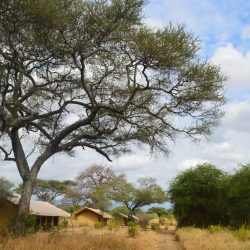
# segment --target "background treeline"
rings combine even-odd
[[[232,174],[224,172],[213,165],[207,163],[205,164],[201,164],[180,173],[169,186],[169,198],[173,205],[174,214],[178,221],[179,226],[187,226],[206,227],[213,225],[231,226],[237,228],[243,225],[250,226],[250,164],[244,165],[240,165],[238,169]]]
[[[167,199],[167,195],[166,190],[163,190],[161,186],[157,184],[156,180],[152,178],[139,178],[136,184],[130,183],[123,174],[119,175],[114,172],[111,168],[100,165],[92,165],[83,171],[73,180],[66,180],[62,181],[56,180],[46,180],[38,179],[34,188],[33,195],[39,200],[55,204],[72,213],[81,207],[86,206],[103,210],[104,211],[110,211],[114,204],[124,206],[130,215],[134,215],[143,207],[151,204],[160,203],[164,203]],[[13,190],[14,185],[4,178],[0,178],[0,196],[9,196],[14,195],[13,191],[20,193],[22,192],[22,184]]]
[[[207,163],[198,165],[180,173],[176,177],[171,183],[168,190],[163,190],[157,183],[155,179],[149,178],[142,178],[138,180],[136,184],[129,183],[124,175],[118,175],[110,168],[99,165],[93,165],[83,171],[73,180],[64,181],[54,180],[37,180],[33,194],[39,200],[47,201],[63,208],[71,213],[83,206],[87,206],[100,209],[106,211],[110,211],[114,204],[122,206],[114,209],[113,213],[120,213],[133,215],[142,213],[141,208],[148,205],[170,201],[173,206],[173,212],[178,222],[178,226],[185,226],[208,227],[212,225],[230,226],[236,228],[250,225],[250,164],[244,165],[240,165],[234,173],[227,173],[210,164]],[[13,195],[13,188],[15,186],[4,178],[0,178],[0,197]],[[21,192],[22,186],[21,185],[14,191]],[[153,213],[160,213],[160,207],[158,211]],[[163,213],[167,212],[163,209]]]

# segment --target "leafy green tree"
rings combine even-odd
[[[189,226],[193,225],[199,227],[206,227],[215,224],[227,224],[228,220],[227,203],[227,188],[225,184],[226,174],[211,164],[206,163],[187,170],[179,174],[171,184],[169,190],[170,201],[172,202],[174,207],[173,210],[180,226]]]
[[[170,214],[170,211],[163,207],[152,207],[148,209],[147,212],[148,213],[154,214],[154,213],[158,215],[160,217],[164,217]]]
[[[144,0],[113,0],[107,1],[77,0],[3,0],[0,3],[0,133],[0,150],[4,160],[15,162],[23,182],[23,187],[17,217],[16,228],[19,232],[23,225],[21,218],[28,212],[30,200],[40,169],[49,158],[58,153],[65,152],[72,155],[75,148],[91,148],[109,160],[112,154],[119,154],[130,151],[131,143],[149,146],[151,152],[168,152],[167,139],[175,140],[177,134],[182,133],[194,139],[203,135],[209,135],[221,116],[220,107],[224,102],[222,91],[224,77],[219,68],[206,61],[199,60],[198,52],[200,45],[195,35],[189,33],[181,26],[169,26],[158,30],[147,28],[142,21],[142,10],[144,6]],[[68,119],[68,114],[73,114],[76,119]],[[34,161],[27,159],[32,153]],[[177,118],[183,121],[176,123]]]
[[[125,215],[128,215],[129,213],[129,211],[127,207],[125,206],[120,206],[113,208],[111,211],[114,217],[115,216],[119,216],[120,212],[121,213]]]
[[[232,226],[239,227],[242,225],[250,225],[250,164],[245,164],[247,165],[241,165],[241,169],[237,170],[235,174],[231,176],[230,180],[228,183],[228,199],[230,218],[230,222]]]
[[[151,178],[142,178],[138,180],[138,186],[134,186],[125,179],[121,179],[114,185],[111,188],[108,192],[108,195],[113,201],[122,203],[128,210],[130,215],[134,215],[137,209],[142,207],[148,205],[155,203],[162,203],[166,201],[166,194],[160,186],[156,183],[155,179]]]
[[[90,200],[86,202],[86,205],[91,207],[96,208],[101,210],[106,211],[111,207],[112,203],[112,201],[108,195],[108,192],[111,187],[113,187],[113,184],[117,182],[115,181],[100,185],[98,185],[93,192]]]
[[[49,180],[37,179],[35,187],[33,191],[33,195],[34,195],[39,199],[37,200],[46,201],[50,203],[51,203],[57,198],[65,195],[67,191],[67,187],[74,184],[74,182],[69,180],[63,181],[53,180]],[[15,190],[20,193],[22,192],[22,184]]]
[[[6,179],[2,177],[0,179],[0,198],[7,198],[12,196],[13,194],[13,190],[14,184],[9,181]]]

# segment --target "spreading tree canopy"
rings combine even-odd
[[[141,16],[144,0],[85,0],[1,0],[0,5],[0,105],[0,150],[5,161],[14,161],[23,181],[23,190],[17,220],[29,209],[29,202],[39,170],[47,159],[59,152],[72,153],[75,147],[92,148],[109,160],[111,155],[129,151],[131,143],[140,144],[149,146],[151,152],[159,151],[168,153],[167,139],[174,140],[180,132],[192,138],[210,134],[221,115],[220,107],[223,103],[222,83],[225,79],[219,68],[207,61],[200,60],[198,54],[200,44],[194,35],[186,31],[184,27],[170,25],[158,30],[149,28],[143,24]],[[33,157],[28,157],[33,153]]]
[[[109,185],[109,188],[107,189],[106,196],[116,202],[122,203],[128,210],[130,215],[135,215],[136,209],[140,208],[144,206],[156,203],[163,203],[167,200],[166,193],[156,182],[156,180],[152,178],[141,178],[137,181],[138,185],[136,186],[130,183],[124,178],[120,178],[120,179],[114,182],[113,185]]]
[[[33,192],[33,196],[34,194],[36,196],[38,200],[45,201],[52,203],[58,197],[66,195],[67,191],[69,186],[73,186],[76,184],[72,181],[68,180],[64,181],[54,180],[49,180],[37,179]],[[18,193],[22,193],[23,186],[21,183],[18,188],[16,190]]]

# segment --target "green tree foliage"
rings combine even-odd
[[[182,172],[175,179],[171,184],[169,190],[170,199],[174,206],[174,214],[176,217],[180,226],[189,226],[206,227],[209,225],[219,224],[223,223],[226,224],[228,220],[227,211],[227,197],[226,192],[227,188],[225,184],[226,174],[211,164],[202,164]]]
[[[168,26],[157,30],[144,26],[142,19],[143,0],[112,0],[108,1],[78,0],[0,0],[0,7],[0,138],[0,151],[4,160],[15,162],[23,182],[23,190],[20,201],[17,219],[19,226],[21,215],[29,210],[29,203],[40,169],[49,158],[58,153],[65,152],[72,154],[75,148],[91,148],[109,160],[111,155],[127,152],[131,149],[131,144],[148,146],[151,152],[168,152],[167,139],[175,140],[177,134],[183,133],[193,139],[205,135],[209,135],[221,116],[220,106],[224,103],[222,89],[225,78],[218,67],[206,61],[199,60],[198,52],[200,44],[194,35],[189,33],[181,26]],[[68,114],[73,114],[76,119],[68,119]],[[34,161],[29,161],[27,157],[33,154]]]
[[[230,222],[232,226],[240,227],[242,225],[250,225],[250,164],[245,164],[247,165],[242,165],[240,169],[236,171],[237,172],[233,175],[232,175],[228,183],[228,200],[230,216]]]
[[[74,184],[74,182],[69,180],[63,181],[53,180],[49,180],[37,179],[35,187],[33,193],[37,198],[38,200],[45,201],[51,203],[58,197],[65,195],[66,191],[67,191],[67,187]],[[15,190],[20,193],[22,192],[22,184]]]
[[[2,177],[0,179],[0,198],[7,198],[12,196],[13,194],[13,190],[14,184],[9,181],[6,179]]]
[[[164,217],[170,214],[171,212],[165,208],[163,207],[152,207],[148,209],[147,212],[147,213],[154,214],[154,213],[158,215],[160,217]]]
[[[135,214],[136,210],[137,209],[142,207],[148,205],[155,203],[162,203],[166,201],[166,194],[160,186],[156,183],[155,179],[151,178],[142,178],[138,180],[138,186],[133,185],[123,178],[122,178],[114,184],[108,191],[108,195],[113,201],[122,203],[128,210],[130,215]]]
[[[120,206],[116,207],[111,210],[112,214],[112,215],[116,217],[117,215],[118,217],[120,213],[121,213],[125,215],[128,215],[129,213],[129,211],[127,207],[125,206]]]

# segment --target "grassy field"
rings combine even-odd
[[[139,240],[127,240],[123,238],[116,237],[116,235],[109,233],[101,234],[93,235],[95,234],[75,233],[49,233],[39,233],[39,234],[27,236],[27,237],[16,239],[9,239],[2,243],[2,248],[0,245],[0,250],[64,250],[72,249],[77,250],[95,250],[99,249],[106,250],[115,250],[119,249],[124,250],[140,250],[145,249],[141,241]]]
[[[178,242],[175,241],[174,231],[168,230],[153,231],[151,230],[142,230],[137,238],[128,237],[127,229],[126,227],[122,227],[115,231],[110,231],[106,228],[99,229],[89,228],[77,228],[73,231],[69,229],[67,232],[40,233],[17,239],[9,237],[8,239],[2,240],[0,247],[1,250],[66,250],[70,249],[75,250],[162,250],[166,249],[177,250],[181,249]]]
[[[215,227],[214,230],[212,227],[210,230],[191,228],[183,228],[177,230],[177,236],[183,245],[186,250],[250,250],[250,231],[243,229],[236,231],[232,231],[225,229]]]

